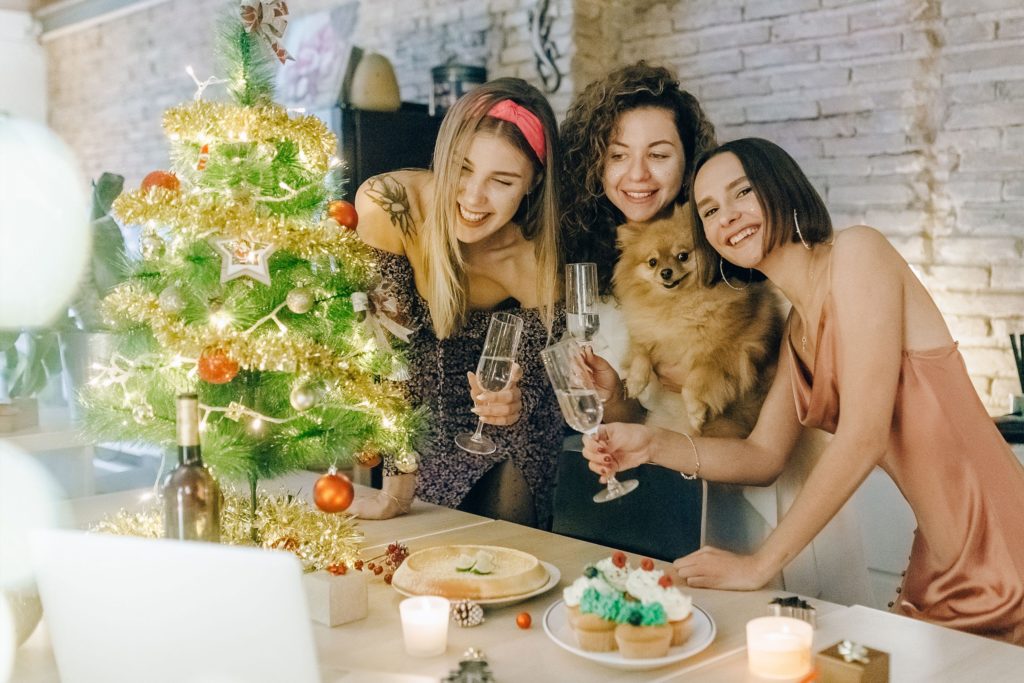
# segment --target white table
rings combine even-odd
[[[558,648],[545,636],[540,622],[546,608],[560,598],[561,589],[577,577],[585,564],[608,556],[612,549],[533,529],[418,502],[410,515],[384,521],[362,521],[367,558],[395,539],[407,543],[412,551],[434,545],[461,543],[495,544],[521,549],[555,565],[563,573],[560,587],[519,605],[488,611],[485,624],[465,630],[452,625],[446,655],[427,659],[410,658],[403,652],[398,614],[399,594],[379,579],[369,582],[370,613],[366,619],[334,628],[313,624],[314,636],[325,680],[346,682],[358,680],[390,681],[437,680],[456,667],[458,658],[468,646],[484,649],[497,680],[514,682],[575,681],[757,681],[746,670],[745,625],[748,620],[765,614],[767,604],[777,591],[734,592],[692,589],[688,591],[716,622],[718,637],[703,653],[675,665],[644,673],[610,670]],[[924,681],[935,683],[975,680],[995,683],[1019,679],[1024,668],[1024,649],[862,607],[848,607],[812,600],[819,612],[819,628],[814,639],[816,651],[846,637],[890,653],[893,683]],[[59,683],[46,628],[40,628],[20,650],[13,680],[26,683]],[[138,493],[108,495],[77,501],[73,505],[79,524],[138,499]],[[316,474],[308,473],[289,478],[287,485],[307,491]],[[521,611],[530,611],[535,625],[526,632],[515,627],[515,617]]]

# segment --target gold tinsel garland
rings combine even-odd
[[[351,516],[344,514],[328,514],[315,509],[304,500],[292,495],[272,495],[262,491],[257,494],[257,506],[254,524],[249,495],[229,488],[224,495],[221,522],[221,542],[229,545],[252,546],[290,551],[300,559],[305,571],[325,570],[332,565],[355,563],[364,535]],[[153,538],[163,537],[162,510],[156,500],[142,510],[133,513],[123,509],[93,526],[92,530],[97,532]],[[260,543],[253,543],[251,530],[254,526]]]
[[[290,116],[284,108],[273,104],[242,107],[226,103],[201,100],[167,110],[164,115],[163,126],[172,143],[185,141],[200,145],[218,141],[229,142],[260,142],[275,143],[281,140],[294,141],[303,155],[303,164],[316,174],[325,174],[329,168],[330,158],[336,147],[336,138],[322,121],[311,115]]]
[[[173,228],[169,255],[179,254],[187,244],[217,236],[261,244],[272,244],[278,248],[308,260],[329,256],[344,257],[347,268],[362,273],[369,273],[374,261],[368,248],[353,231],[341,228],[331,219],[312,224],[308,216],[286,216],[274,214],[252,202],[238,201],[211,193],[167,190],[160,188],[121,193],[114,203],[112,211],[117,218],[128,224],[152,224]]]
[[[350,407],[386,417],[393,416],[403,402],[401,389],[396,383],[376,381],[372,375],[359,368],[355,362],[337,356],[327,347],[294,335],[282,335],[276,332],[244,334],[235,330],[218,332],[206,326],[190,326],[160,308],[157,297],[136,282],[127,282],[116,286],[101,303],[104,317],[116,327],[123,320],[147,324],[162,348],[175,350],[181,356],[191,360],[197,359],[206,348],[222,349],[244,369],[256,371],[279,371],[304,374],[321,378],[339,402],[348,403]]]

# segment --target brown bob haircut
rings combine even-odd
[[[801,242],[793,216],[798,216],[800,231],[807,244],[830,242],[833,236],[832,221],[821,197],[795,160],[777,144],[762,138],[742,138],[719,145],[703,154],[695,165],[690,190],[695,249],[699,281],[710,286],[721,280],[718,260],[722,258],[707,240],[697,206],[698,198],[693,195],[696,178],[705,163],[720,154],[731,153],[737,157],[758,200],[764,220],[763,254],[767,255],[772,249],[790,242]],[[729,277],[747,278],[750,274],[723,260],[724,270]]]

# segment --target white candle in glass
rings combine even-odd
[[[747,622],[747,644],[749,669],[752,674],[765,678],[783,679],[800,677],[808,673],[811,667],[811,652],[813,637],[813,629],[809,623],[796,619],[785,617],[762,617]]]
[[[444,598],[431,596],[422,596],[405,599],[400,604],[400,615],[406,652],[412,656],[426,657],[439,655],[445,652],[447,644],[447,634],[449,619],[450,601]]]

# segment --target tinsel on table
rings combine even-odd
[[[230,489],[225,491],[221,522],[221,541],[228,545],[252,546],[289,551],[296,555],[307,572],[324,570],[333,565],[354,563],[364,536],[352,516],[341,514],[326,514],[317,510],[302,499],[292,495],[274,495],[260,491],[254,518],[249,494]],[[153,538],[163,538],[162,508],[155,499],[144,509],[133,512],[123,509],[93,526],[92,531],[105,533]],[[251,537],[254,526],[259,543],[254,543]]]

